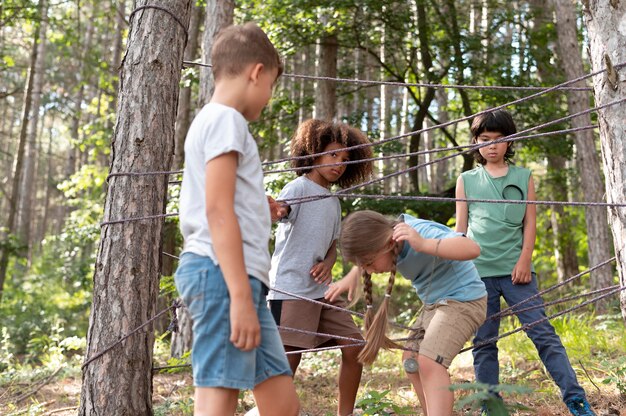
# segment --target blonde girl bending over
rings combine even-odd
[[[372,363],[375,359],[379,349],[394,345],[386,337],[387,310],[397,270],[411,282],[424,306],[413,327],[412,340],[407,346],[414,351],[405,351],[403,358],[408,377],[417,394],[424,413],[429,416],[452,415],[454,397],[450,388],[450,378],[447,370],[454,358],[486,318],[486,290],[471,260],[480,254],[480,248],[475,242],[439,223],[416,218],[404,213],[397,219],[391,219],[372,211],[359,211],[351,214],[343,221],[339,242],[344,258],[357,266],[345,277],[331,286],[325,295],[330,301],[347,290],[352,292],[359,274],[363,276],[367,309],[366,318],[366,344],[359,358],[365,363]],[[384,299],[376,315],[372,317],[372,291],[371,274],[389,272],[390,276]]]

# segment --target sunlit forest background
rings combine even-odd
[[[560,13],[549,0],[496,0],[337,0],[218,1],[218,7],[230,8],[235,23],[255,20],[267,33],[284,58],[285,70],[260,121],[250,124],[265,163],[289,157],[289,141],[298,124],[311,117],[331,118],[361,128],[373,142],[401,136],[373,148],[377,157],[390,156],[375,162],[377,178],[417,166],[423,167],[371,184],[356,192],[370,195],[453,197],[456,177],[474,165],[472,157],[453,147],[469,144],[470,116],[485,109],[509,103],[571,79],[571,57],[579,57],[584,73],[591,72],[580,3],[569,3],[573,39],[556,30]],[[119,68],[124,55],[133,4],[130,0],[3,0],[0,6],[0,170],[0,280],[0,414],[43,414],[57,408],[75,415],[92,297],[94,266],[99,241],[116,116]],[[564,314],[552,320],[594,405],[605,414],[626,414],[626,337],[617,294]],[[528,134],[555,130],[556,134],[516,141],[514,162],[533,171],[539,201],[602,201],[604,192],[595,112],[585,122],[564,120]],[[589,207],[539,204],[534,264],[543,290],[614,256],[605,207],[594,208],[604,220],[589,239]],[[526,336],[522,332],[501,341],[502,382],[511,385],[510,400],[547,414],[566,414],[558,392]],[[183,142],[190,120],[208,99],[207,85],[201,85],[206,27],[212,24],[205,0],[194,3],[180,87],[172,171],[183,169]],[[399,353],[391,350],[366,371],[359,395],[361,409],[377,414],[412,413],[417,401],[400,369]],[[593,107],[592,80],[588,80],[508,106],[520,131]],[[307,415],[333,415],[337,354],[308,355],[296,380]],[[454,203],[365,197],[342,199],[343,214],[367,207],[393,216],[405,212],[454,226]],[[192,385],[188,366],[155,373],[155,414],[191,414]],[[590,299],[585,293],[618,284],[614,262],[543,296],[549,302],[580,293],[580,298],[548,308],[549,316]],[[176,297],[172,276],[182,244],[176,216],[164,219],[161,297],[162,310]],[[174,345],[166,317],[156,324],[155,366],[189,364],[188,343],[181,339]],[[406,280],[395,289],[391,318],[407,325],[421,305]],[[289,163],[265,164],[267,193],[276,196],[295,173],[282,171]],[[463,353],[451,370],[454,382],[472,382],[471,353]],[[180,174],[173,174],[168,192],[167,213],[177,212]],[[582,177],[597,177],[601,186],[587,190]],[[349,266],[338,260],[333,275],[340,278]],[[520,326],[515,318],[505,318],[503,332]],[[470,398],[465,408],[472,405],[472,389],[460,389],[459,396]],[[568,93],[584,97],[573,109]],[[245,394],[241,412],[252,406],[252,399]],[[581,126],[590,128],[576,133],[559,131]],[[341,82],[319,80],[314,77],[342,78]],[[463,118],[442,128],[433,126]],[[347,82],[356,79],[376,82]]]

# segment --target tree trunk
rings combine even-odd
[[[191,86],[185,86],[180,89],[176,120],[175,141],[175,153],[172,165],[173,170],[182,169],[184,164],[184,143],[191,119]],[[177,332],[173,332],[170,345],[170,353],[172,357],[180,357],[186,352],[190,350],[192,345],[191,318],[186,308],[178,308],[177,312],[179,323]],[[185,49],[184,60],[189,61],[194,60],[198,50],[198,39],[200,22],[203,18],[204,10],[193,3],[189,28],[189,41]],[[177,230],[177,223],[167,222],[163,234],[163,253],[175,254]],[[174,259],[169,256],[162,255],[163,275],[169,275],[173,274]]]
[[[577,35],[576,20],[574,5],[571,0],[553,0],[557,23],[558,45],[561,64],[567,79],[575,79],[585,74]],[[586,130],[575,133],[576,159],[582,193],[583,201],[603,201],[604,186],[600,171],[600,159],[596,151],[593,130]],[[592,267],[604,261],[611,256],[611,250],[610,237],[606,209],[602,207],[585,207],[585,215],[588,246],[589,250],[588,257],[589,266]],[[569,112],[572,114],[582,112],[590,107],[588,93],[584,91],[569,91],[567,95]],[[611,267],[608,265],[591,273],[590,278],[590,285],[592,290],[603,288],[611,285],[613,276]],[[571,119],[572,127],[584,127],[592,124],[590,113]],[[596,303],[596,310],[605,312],[609,299]]]
[[[214,39],[221,29],[233,24],[234,8],[234,0],[207,0],[204,29],[202,43],[203,48],[202,55],[202,62],[211,64],[211,59],[210,55]],[[201,67],[199,80],[200,82],[200,91],[198,99],[199,107],[201,107],[210,101],[214,88],[214,83],[211,68],[207,67]]]
[[[316,82],[317,86],[315,93],[315,108],[314,117],[318,119],[333,120],[336,115],[337,98],[336,97],[336,82],[320,80]],[[318,45],[317,52],[318,63],[317,68],[317,76],[326,77],[337,77],[337,60],[338,40],[336,34],[330,34],[323,37]]]
[[[600,106],[618,100],[626,100],[626,78],[624,66],[616,70],[612,65],[626,62],[626,35],[623,22],[626,15],[626,1],[604,0],[590,0],[585,2],[585,19],[590,41],[590,53],[593,71],[609,68],[607,72],[593,78],[596,105]],[[602,155],[606,187],[607,203],[626,203],[626,131],[624,127],[624,113],[626,105],[623,101],[621,104],[608,107],[598,112]],[[608,216],[613,235],[620,284],[626,287],[626,209],[613,207],[608,209]],[[620,295],[622,316],[626,322],[626,291],[622,291]]]
[[[41,0],[40,4],[41,10],[41,18],[39,30],[39,42],[37,46],[37,57],[34,68],[32,95],[32,110],[28,122],[23,172],[20,185],[21,189],[19,195],[17,224],[16,229],[18,238],[23,247],[19,254],[30,262],[31,255],[31,225],[33,221],[33,203],[36,194],[35,179],[35,172],[38,152],[37,143],[39,120],[39,110],[44,80],[44,69],[47,25],[47,0]]]
[[[34,31],[33,47],[31,51],[29,75],[26,85],[24,96],[19,141],[13,177],[12,189],[9,204],[9,213],[6,226],[8,235],[14,234],[16,230],[16,220],[18,203],[20,196],[20,185],[23,175],[25,148],[26,150],[27,132],[32,105],[32,95],[36,62],[37,64],[38,47],[40,36],[40,29]],[[3,249],[0,258],[0,299],[1,301],[6,276],[9,258],[11,254],[8,249]],[[40,16],[43,16],[45,0],[42,0],[39,4]]]
[[[136,2],[136,13],[130,21],[127,50],[122,62],[116,124],[112,140],[111,173],[165,171],[171,166],[175,118],[185,40],[192,0],[172,0],[164,2],[146,0]],[[94,276],[94,294],[87,338],[86,360],[91,359],[154,316],[159,287],[162,219],[153,219],[103,225]],[[84,366],[79,415],[152,415],[152,367],[154,334],[150,325]],[[109,221],[164,213],[168,178],[160,175],[144,176],[122,176],[110,178],[103,219]],[[143,6],[166,7],[174,16],[156,8],[137,9]]]
[[[560,205],[550,206],[550,218],[554,247],[554,251],[557,264],[557,272],[558,282],[561,282],[579,272],[575,246],[571,231],[573,227],[566,210]],[[566,170],[566,159],[561,156],[552,155],[548,157],[548,169],[549,175],[546,181],[548,185],[550,194],[556,201],[564,201],[568,200]]]

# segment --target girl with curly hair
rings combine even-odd
[[[332,279],[332,269],[337,257],[336,241],[339,235],[341,223],[341,207],[337,197],[329,196],[331,186],[348,187],[370,178],[372,167],[371,161],[353,162],[372,158],[372,151],[367,138],[361,131],[345,124],[316,119],[306,121],[299,126],[291,142],[292,167],[297,168],[297,178],[286,185],[277,200],[291,200],[309,197],[312,199],[286,206],[286,215],[280,220],[276,234],[275,251],[272,257],[270,276],[271,287],[324,303],[345,307],[346,302],[341,299],[331,302],[324,300],[324,295]],[[360,332],[349,314],[293,297],[271,289],[269,295],[271,311],[278,325],[284,328],[327,334],[362,340]],[[363,367],[357,359],[361,346],[341,348],[342,356],[338,383],[339,391],[337,415],[348,415],[352,414]],[[286,351],[294,353],[287,356],[294,375],[302,356],[296,351],[330,345],[348,345],[356,342],[319,335],[312,335],[281,329],[280,333]]]

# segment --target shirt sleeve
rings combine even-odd
[[[247,135],[247,124],[241,115],[235,109],[230,109],[222,112],[219,117],[211,123],[206,123],[202,128],[204,160],[205,164],[217,157],[232,151],[238,152],[240,159],[244,153],[245,143]]]
[[[303,194],[303,190],[301,186],[299,186],[300,181],[294,180],[286,185],[282,190],[279,195],[278,199],[281,200],[297,198],[301,197]],[[279,221],[284,222],[288,222],[293,223],[296,219],[298,215],[301,202],[299,202],[292,204],[288,201],[287,203],[289,206],[289,214],[285,217],[284,217]]]

